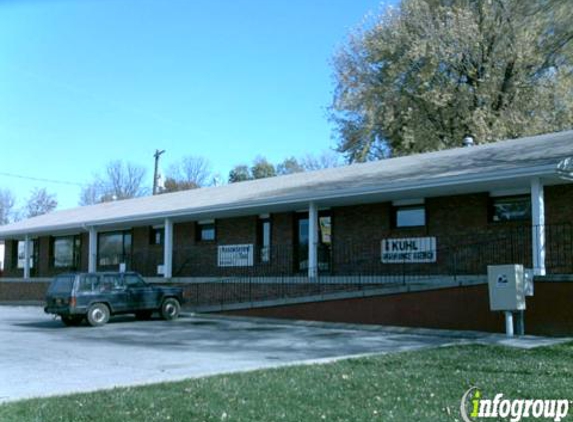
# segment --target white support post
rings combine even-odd
[[[318,210],[316,205],[313,201],[309,205],[309,232],[308,241],[309,245],[308,256],[308,273],[309,281],[316,281],[318,273],[318,261],[317,257],[318,249]]]
[[[531,182],[532,230],[532,250],[534,275],[542,276],[546,274],[546,269],[545,265],[546,257],[545,217],[544,192],[543,185],[539,178],[534,178]]]
[[[165,219],[164,232],[164,259],[163,263],[164,273],[164,278],[172,278],[173,249],[173,224],[172,219]]]
[[[89,231],[88,254],[88,272],[97,272],[97,231],[95,227],[90,227]]]
[[[504,314],[505,314],[505,318],[506,336],[509,337],[513,337],[514,335],[514,330],[513,313],[510,311],[505,311]]]
[[[31,269],[30,262],[31,255],[30,250],[30,239],[29,235],[25,235],[24,246],[24,261],[23,278],[25,279],[29,279],[30,277],[30,267]]]

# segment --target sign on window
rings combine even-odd
[[[234,267],[253,266],[253,244],[244,244],[242,245],[223,245],[218,247],[218,267]]]
[[[432,263],[437,261],[436,241],[436,237],[423,237],[421,238],[393,238],[383,239],[381,245],[382,253],[381,258],[383,263]]]

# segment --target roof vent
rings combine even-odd
[[[475,145],[474,138],[468,135],[464,137],[462,143],[463,147],[471,147]]]

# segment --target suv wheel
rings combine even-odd
[[[171,320],[175,319],[179,316],[180,308],[180,304],[178,300],[174,298],[168,298],[163,301],[161,308],[161,316],[166,320]]]
[[[84,317],[83,316],[79,316],[61,315],[61,319],[64,325],[69,326],[79,326],[82,322]]]
[[[100,303],[96,303],[91,306],[88,310],[87,315],[87,319],[89,324],[94,327],[105,325],[108,321],[110,316],[110,311],[107,305]]]

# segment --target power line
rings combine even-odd
[[[0,176],[10,177],[15,178],[34,181],[40,182],[57,184],[75,186],[83,187],[88,184],[82,183],[72,182],[53,179],[35,177],[31,176],[27,176],[19,174],[4,172],[0,172]]]

